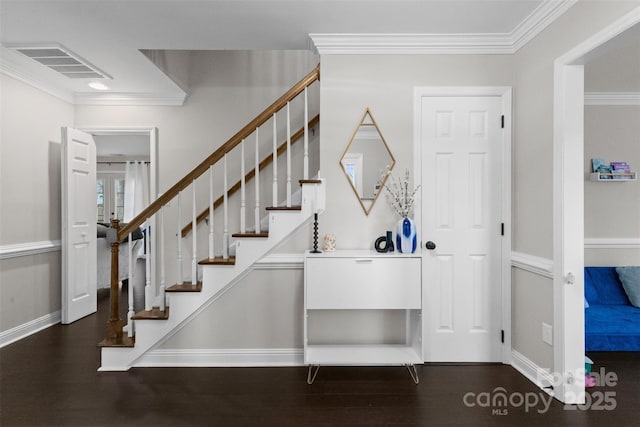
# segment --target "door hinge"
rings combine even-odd
[[[504,129],[505,125],[505,117],[503,114],[501,117],[501,128]]]
[[[502,343],[506,342],[504,341],[505,339],[505,335],[504,330],[501,330],[501,343]]]
[[[505,227],[504,223],[501,223],[501,236],[504,236],[505,234]]]

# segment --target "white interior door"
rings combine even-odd
[[[97,292],[96,227],[97,215],[96,192],[96,148],[92,135],[71,128],[63,127],[62,132],[62,243],[62,323],[67,324],[97,311]]]
[[[420,101],[420,134],[422,200],[421,215],[424,254],[423,258],[424,302],[426,308],[424,324],[425,362],[502,362],[502,244],[503,222],[501,209],[502,197],[502,99],[496,96],[449,97],[423,96]],[[426,241],[434,243],[427,247]]]

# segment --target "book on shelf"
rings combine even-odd
[[[625,162],[611,162],[611,167],[612,173],[631,173],[631,171],[629,165]]]
[[[593,158],[591,159],[592,163],[592,172],[602,172],[601,168],[606,168],[609,166],[605,163],[604,159],[598,158]]]

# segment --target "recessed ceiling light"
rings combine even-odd
[[[90,82],[92,83],[88,83],[88,86],[94,89],[103,91],[105,90],[109,90],[109,87],[104,84],[100,82]]]

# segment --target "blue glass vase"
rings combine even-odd
[[[417,248],[417,233],[415,223],[411,218],[404,217],[397,223],[396,232],[396,250],[401,253],[414,253]]]

